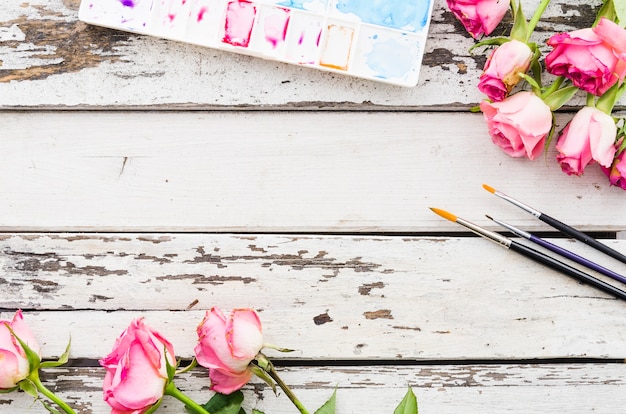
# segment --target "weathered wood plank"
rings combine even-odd
[[[621,391],[626,384],[626,367],[622,364],[574,364],[552,365],[527,365],[407,366],[341,367],[305,367],[279,368],[280,375],[293,389],[302,402],[313,412],[337,389],[337,413],[392,413],[410,385],[418,399],[419,409],[422,414],[493,413],[525,414],[530,411],[540,414],[552,414],[556,411],[613,414],[626,404],[626,398]],[[48,371],[43,380],[60,395],[75,406],[78,414],[101,414],[109,411],[101,396],[103,370],[96,368],[64,368]],[[270,388],[256,380],[244,388],[246,409],[257,408],[269,413],[287,414],[297,412],[284,395],[275,396]],[[176,383],[184,392],[197,401],[206,401],[211,397],[205,371],[198,369],[182,377]],[[0,394],[0,406],[14,414],[46,412],[26,394]],[[166,396],[158,413],[182,413],[181,403]]]
[[[47,344],[48,356],[61,354],[71,334],[74,358],[96,358],[106,353],[113,341],[134,317],[143,316],[172,340],[182,357],[189,357],[196,339],[195,328],[208,308],[215,305],[223,308],[252,307],[259,310],[265,325],[268,342],[299,350],[289,358],[426,360],[578,357],[623,358],[626,324],[623,314],[625,303],[477,238],[436,238],[175,234],[167,235],[25,234],[2,236],[0,309],[28,309],[29,321]],[[587,256],[625,274],[625,269],[583,248]],[[568,248],[581,251],[581,245],[563,240],[555,240]],[[626,240],[614,240],[611,245],[625,251]]]
[[[59,231],[384,232],[457,231],[461,228],[434,215],[428,207],[439,207],[494,229],[483,214],[487,213],[529,230],[547,230],[546,225],[483,190],[481,184],[488,184],[570,224],[586,230],[618,231],[626,229],[625,191],[608,185],[608,180],[596,165],[588,168],[583,178],[569,177],[560,171],[553,148],[546,157],[534,161],[510,158],[489,141],[482,115],[466,113],[256,112],[87,112],[0,112],[3,147],[0,157],[0,185],[3,201],[0,205],[0,229],[4,231],[24,230]],[[558,117],[561,124],[568,118]]]
[[[447,10],[444,0],[436,0],[418,87],[407,89],[234,54],[195,46],[86,25],[77,20],[78,0],[5,0],[0,5],[0,107],[8,108],[31,107],[200,107],[204,108],[242,106],[248,107],[277,106],[300,108],[404,107],[444,107],[448,109],[473,106],[483,98],[475,87],[486,58],[483,54],[471,54],[468,50],[474,42]],[[598,0],[554,0],[549,6],[533,40],[541,43],[555,31],[565,31],[587,26],[593,22],[595,10],[602,2]],[[523,1],[529,17],[539,1]]]

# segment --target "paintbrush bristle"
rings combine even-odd
[[[488,185],[486,184],[482,184],[483,188],[493,194],[495,194],[496,190]]]
[[[431,208],[433,207],[429,208],[435,213],[444,218],[453,222],[455,222],[457,221],[457,217],[454,215],[444,210],[436,208]]]

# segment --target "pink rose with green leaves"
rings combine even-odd
[[[604,167],[610,167],[613,162],[616,150],[615,144],[617,131],[617,127],[612,117],[596,108],[592,107],[584,107],[577,113],[562,131],[556,144],[556,148],[558,152],[557,159],[563,171],[569,175],[582,175],[585,167],[595,161]]]
[[[118,337],[111,353],[99,362],[106,370],[103,387],[105,401],[112,407],[111,414],[141,414],[147,411],[163,397],[166,386],[170,380],[167,367],[176,365],[173,347],[170,342],[144,323],[142,317],[132,321],[128,328]]]
[[[7,320],[0,320],[0,390],[7,390],[15,388],[19,382],[23,380],[30,375],[31,371],[38,368],[31,366],[25,350],[18,340],[18,338],[29,348],[41,358],[41,353],[39,345],[29,327],[24,321],[22,313],[19,309],[11,321]]]
[[[617,82],[622,82],[626,74],[626,30],[610,20],[602,18],[595,27],[582,29],[567,33],[562,33],[552,36],[547,43],[554,49],[545,57],[546,69],[552,74],[570,79],[575,86],[589,93],[600,96]]]
[[[251,378],[253,374],[250,364],[257,356],[263,347],[263,338],[261,322],[256,312],[251,309],[234,309],[227,318],[218,307],[213,307],[206,315],[196,330],[200,341],[195,348],[196,358],[199,364],[209,369],[209,374],[212,389],[223,394],[229,394],[243,387]]]
[[[500,102],[483,101],[479,106],[487,123],[488,129],[493,142],[501,148],[504,152],[513,157],[519,157],[526,156],[531,159],[535,159],[543,150],[546,138],[552,127],[552,113],[549,106],[542,101],[538,96],[531,92],[526,91],[515,94]]]
[[[521,79],[520,73],[525,74],[530,66],[533,53],[529,46],[525,43],[517,40],[511,40],[501,45],[494,50],[487,60],[484,70],[479,80],[478,89],[493,101],[501,101],[505,99],[511,91],[514,86],[518,84]]]
[[[483,35],[489,35],[496,28],[503,18],[509,7],[509,1],[503,0],[447,0],[448,8],[463,25],[468,33],[477,39]]]

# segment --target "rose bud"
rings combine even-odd
[[[16,387],[18,383],[30,375],[31,372],[38,367],[31,367],[26,352],[18,340],[18,337],[31,350],[41,358],[41,353],[40,348],[36,340],[29,327],[24,323],[22,312],[18,310],[11,321],[5,320],[0,320],[0,390],[7,390]]]
[[[132,321],[130,325],[117,339],[111,353],[99,362],[106,370],[103,387],[104,399],[112,408],[112,414],[141,414],[148,410],[163,397],[165,387],[169,380],[167,365],[175,366],[175,359],[173,346],[157,332],[145,325],[141,317]]]
[[[497,102],[504,100],[508,95],[513,87],[521,80],[519,73],[526,73],[530,66],[533,53],[530,48],[526,43],[515,40],[511,40],[496,48],[489,57],[479,81],[478,89],[490,99]]]
[[[196,330],[200,341],[195,348],[196,358],[199,364],[209,369],[209,376],[211,380],[211,389],[223,394],[229,394],[241,388],[251,379],[253,372],[249,366],[263,347],[263,339],[261,323],[256,312],[251,309],[234,309],[227,319],[219,308],[213,307],[206,315]]]
[[[604,167],[610,167],[613,162],[616,150],[615,144],[617,129],[615,122],[611,116],[593,107],[584,107],[578,112],[562,131],[556,143],[556,148],[559,153],[557,159],[563,171],[569,175],[582,175],[585,167],[595,161]]]

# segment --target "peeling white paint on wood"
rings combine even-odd
[[[475,43],[447,10],[444,0],[436,0],[418,87],[402,88],[275,62],[144,36],[131,35],[119,31],[90,27],[77,21],[78,0],[37,0],[25,3],[20,0],[7,0],[0,5],[0,27],[31,25],[35,30],[23,40],[8,43],[0,60],[6,61],[4,69],[24,69],[19,73],[0,74],[0,107],[76,106],[87,107],[151,106],[200,107],[260,106],[273,105],[289,107],[350,107],[356,105],[388,107],[469,107],[484,99],[475,87],[486,57],[482,54],[471,54],[468,49]],[[593,21],[593,6],[598,7],[602,1],[575,0],[554,0],[547,10],[532,40],[542,44],[552,32],[573,30]],[[529,17],[538,3],[534,0],[523,2]],[[75,55],[74,50],[83,50],[86,55]],[[34,36],[43,31],[46,36]],[[65,62],[57,61],[60,55]],[[578,102],[585,102],[582,95]]]
[[[423,414],[493,413],[526,414],[530,411],[541,414],[552,414],[559,411],[584,412],[611,414],[618,412],[621,405],[621,391],[626,384],[626,366],[622,364],[496,365],[434,366],[313,367],[278,368],[279,374],[292,388],[294,392],[311,412],[321,406],[337,388],[337,413],[392,413],[410,386],[418,399],[419,412]],[[46,384],[56,388],[60,396],[76,406],[78,414],[98,414],[108,412],[108,407],[102,400],[102,387],[103,370],[96,368],[51,369],[44,377]],[[246,411],[256,408],[268,413],[291,414],[297,411],[284,394],[274,395],[271,389],[258,379],[243,388]],[[212,396],[205,370],[198,368],[191,373],[181,376],[176,383],[182,391],[198,402],[206,401]],[[32,413],[41,406],[33,405],[32,398],[23,394],[0,394],[0,405],[14,414]],[[158,412],[165,414],[180,414],[182,409],[181,403],[166,395]]]
[[[3,294],[0,309],[22,308],[33,311],[28,320],[45,339],[51,354],[61,353],[71,334],[74,357],[95,358],[106,353],[112,342],[134,317],[142,316],[173,341],[182,357],[188,357],[196,340],[195,330],[206,310],[215,305],[225,309],[250,306],[260,311],[270,343],[297,350],[289,358],[438,360],[453,359],[498,359],[576,357],[622,358],[626,328],[621,301],[478,238],[439,238],[239,235],[163,235],[153,238],[140,235],[44,235],[25,234],[4,237],[1,242]],[[585,255],[618,271],[625,270],[595,253]],[[585,248],[564,240],[554,241],[572,249]],[[626,247],[622,240],[610,244],[623,251]]]

